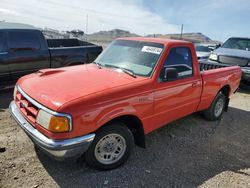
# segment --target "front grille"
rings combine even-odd
[[[249,59],[241,58],[226,56],[220,55],[219,58],[219,62],[222,63],[231,65],[235,65],[244,66],[248,63]]]
[[[33,125],[34,125],[36,121],[36,118],[38,114],[39,109],[30,102],[18,91],[17,90],[15,101],[17,105],[28,121],[29,120],[32,124]]]

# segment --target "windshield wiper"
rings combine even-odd
[[[100,70],[102,68],[102,64],[94,61],[93,63],[97,65]]]
[[[108,64],[104,64],[105,67],[109,67],[119,69],[123,71],[125,73],[135,78],[137,77],[132,70],[130,70],[126,68],[121,67],[114,65]]]

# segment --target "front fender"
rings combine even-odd
[[[136,111],[137,110],[132,107],[134,106],[123,106],[119,105],[121,106],[114,108],[114,107],[103,109],[100,113],[97,119],[96,124],[97,128],[99,128],[107,123],[112,120],[118,117],[120,117],[126,115],[132,115],[138,117],[138,115]]]

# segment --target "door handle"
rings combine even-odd
[[[192,82],[192,87],[199,87],[200,86],[200,82],[194,82],[193,84]]]

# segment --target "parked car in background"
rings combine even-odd
[[[206,44],[200,43],[199,43],[195,44],[195,46],[196,53],[198,60],[202,59],[200,60],[208,59],[210,54],[216,47],[216,45]]]
[[[86,42],[75,39],[55,39],[45,40],[44,36],[40,30],[32,29],[6,28],[0,27],[0,89],[7,85],[14,83],[22,76],[42,69],[49,68],[56,68],[60,67],[90,63],[101,53],[103,47]]]
[[[56,69],[43,70],[23,77],[17,82],[14,93],[14,100],[10,105],[10,112],[18,123],[41,150],[58,159],[64,159],[81,156],[86,151],[85,157],[88,164],[101,169],[109,169],[118,167],[128,159],[134,140],[137,145],[145,147],[145,135],[173,121],[198,111],[203,111],[206,118],[210,120],[218,120],[227,109],[230,97],[237,89],[240,83],[241,71],[239,66],[230,67],[206,66],[200,67],[195,52],[193,44],[185,41],[140,37],[138,38],[123,38],[116,40],[100,54],[94,63]]]
[[[209,59],[215,62],[232,66],[233,65],[237,65],[241,67],[242,73],[242,80],[249,83],[250,81],[250,38],[249,38],[232,37],[227,40],[221,47],[213,51],[209,57]]]

